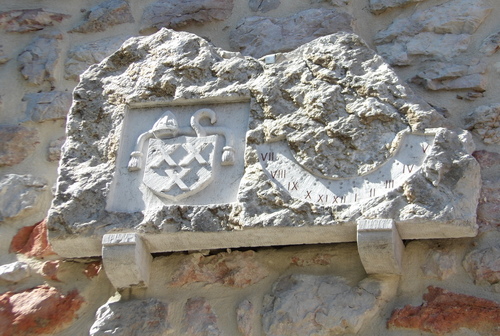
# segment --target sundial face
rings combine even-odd
[[[299,164],[285,142],[278,142],[265,144],[258,146],[259,161],[267,175],[278,187],[287,192],[294,198],[311,203],[330,205],[351,204],[382,195],[401,186],[409,177],[417,172],[431,150],[434,140],[434,132],[430,131],[425,133],[418,134],[406,132],[400,133],[398,146],[393,155],[380,165],[363,174],[340,178],[333,178],[312,172]]]

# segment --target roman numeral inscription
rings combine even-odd
[[[396,151],[385,163],[361,176],[354,176],[337,179],[313,174],[299,165],[285,142],[276,142],[257,146],[260,163],[269,180],[277,187],[287,192],[294,198],[308,202],[326,206],[334,206],[362,202],[371,198],[381,197],[386,193],[401,187],[408,178],[419,170],[425,158],[431,151],[434,139],[434,133],[412,134],[408,133],[403,135]]]

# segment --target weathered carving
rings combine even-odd
[[[290,52],[259,60],[215,48],[203,39],[191,34],[164,29],[151,36],[130,39],[115,53],[82,75],[68,119],[68,135],[61,163],[57,193],[48,217],[52,244],[58,254],[65,256],[97,255],[101,253],[101,236],[110,233],[137,233],[152,252],[236,247],[356,241],[359,220],[389,219],[402,239],[457,237],[471,236],[476,233],[476,210],[479,191],[479,167],[472,155],[473,143],[467,131],[446,129],[440,114],[415,96],[382,59],[355,34],[339,33],[317,39]],[[77,240],[81,248],[73,248]]]

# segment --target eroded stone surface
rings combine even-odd
[[[146,31],[151,29],[170,28],[176,29],[192,23],[198,23],[200,24],[216,20],[225,20],[231,15],[234,5],[233,0],[187,0],[180,2],[173,0],[160,0],[151,4],[145,8],[141,22],[141,31]]]
[[[71,17],[65,14],[46,11],[42,9],[23,9],[21,10],[13,10],[0,13],[0,26],[8,32],[14,32],[23,33],[33,31],[41,30],[47,27],[53,26],[55,23],[59,23],[64,19]]]
[[[378,52],[394,65],[409,65],[415,57],[423,56],[438,60],[451,60],[457,53],[466,51],[471,41],[471,36],[490,13],[491,8],[485,0],[455,0],[426,9],[418,9],[409,17],[398,18],[386,29],[376,34],[375,39]]]
[[[255,252],[251,251],[242,252],[236,251],[231,253],[222,253],[212,256],[204,256],[200,254],[194,254],[180,266],[179,270],[173,275],[173,279],[170,283],[171,286],[182,286],[196,282],[204,282],[208,284],[220,283],[225,286],[241,288],[257,283],[268,276],[269,272],[264,266],[255,260]]]
[[[59,161],[61,154],[62,145],[64,144],[66,138],[64,136],[50,142],[49,144],[47,156],[48,161],[52,162],[57,161]]]
[[[421,2],[426,0],[370,0],[370,10],[374,13],[380,13],[392,8],[399,7],[403,6],[408,4]]]
[[[42,257],[54,254],[47,238],[47,228],[46,221],[44,220],[32,226],[23,227],[13,238],[10,247],[10,251],[24,254],[30,257]]]
[[[238,330],[245,336],[251,336],[255,334],[253,334],[254,328],[254,323],[253,321],[255,313],[255,308],[252,302],[248,300],[243,300],[238,306],[236,311],[237,319]]]
[[[35,208],[38,204],[42,192],[46,190],[46,182],[44,179],[35,177],[31,175],[25,175],[7,174],[0,181],[0,221],[8,218],[12,218],[22,214],[22,212]]]
[[[12,292],[10,291],[0,295],[0,333],[2,336],[19,335],[26,335],[49,334],[57,333],[66,327],[77,317],[76,313],[85,301],[79,294],[76,289],[65,294],[53,287],[46,285],[42,285],[37,287],[20,292]]]
[[[126,36],[117,36],[103,39],[94,42],[73,46],[68,52],[67,59],[65,62],[65,78],[77,81],[79,80],[79,76],[91,65],[101,62],[104,58],[108,56],[113,52],[117,50],[128,37]]]
[[[29,93],[24,96],[23,100],[27,102],[26,112],[26,118],[36,122],[41,122],[50,120],[65,119],[71,105],[71,95],[69,92],[55,91],[49,91],[51,92]]]
[[[41,275],[48,279],[55,281],[59,281],[58,276],[58,272],[61,265],[62,261],[58,260],[54,260],[50,261],[46,261],[43,265],[40,271]]]
[[[108,303],[100,307],[96,314],[96,319],[89,332],[90,336],[121,335],[125,336],[142,335],[160,336],[168,334],[172,331],[168,319],[168,305],[156,299],[149,299],[147,300],[136,300]]]
[[[482,63],[474,65],[457,64],[441,62],[430,62],[425,65],[425,70],[417,74],[412,80],[412,82],[423,85],[426,89],[433,90],[460,90],[467,89],[481,92],[485,91],[487,82],[484,74],[486,71],[486,64]]]
[[[500,154],[498,153],[481,150],[473,153],[474,156],[478,161],[481,167],[481,174],[483,183],[482,185],[477,212],[479,222],[483,224],[488,224],[495,225],[500,224],[500,184],[498,181],[500,177]]]
[[[61,33],[55,32],[53,33],[43,34],[34,39],[19,55],[17,59],[21,73],[30,85],[40,85],[46,81],[52,85],[54,85],[55,79],[55,72],[57,64],[59,60],[60,53],[59,42],[63,37]]]
[[[496,144],[500,143],[500,104],[490,105],[480,106],[468,115],[466,119],[466,127],[481,138],[485,144]]]
[[[281,3],[280,0],[249,0],[249,7],[252,11],[256,12],[260,12],[264,13],[274,9],[278,8]]]
[[[500,248],[496,247],[491,247],[484,249],[477,249],[470,252],[463,261],[463,265],[466,270],[474,280],[476,284],[489,284],[493,285],[500,282]]]
[[[187,300],[184,309],[184,314],[182,322],[182,334],[196,336],[221,336],[223,335],[218,326],[218,319],[213,311],[209,302],[204,298],[192,298]]]
[[[103,268],[102,263],[102,261],[95,261],[90,263],[88,263],[83,272],[87,278],[91,279],[92,278],[96,277],[100,273]]]
[[[27,157],[34,152],[35,148],[38,143],[38,131],[35,129],[22,126],[12,125],[0,125],[0,166],[11,166],[20,163]]]
[[[425,276],[430,277],[436,278],[442,280],[446,279],[457,271],[458,260],[457,259],[456,251],[438,250],[430,250],[427,254],[427,259],[425,263],[421,268]]]
[[[26,263],[18,261],[13,263],[2,265],[0,267],[0,279],[10,282],[18,282],[30,276],[30,268]]]
[[[483,41],[480,47],[479,51],[486,55],[486,56],[490,56],[497,52],[500,48],[500,32],[498,32],[490,35]]]
[[[123,0],[107,0],[89,10],[85,15],[84,22],[71,30],[69,32],[87,33],[91,33],[104,31],[109,27],[124,23],[130,23],[134,22],[129,3]]]
[[[345,279],[333,276],[322,276],[294,274],[282,278],[273,285],[272,293],[264,298],[264,306],[262,311],[264,332],[266,336],[283,335],[297,336],[314,335],[318,336],[337,335],[343,335],[347,333],[356,333],[377,312],[379,303],[378,299],[381,290],[379,281],[368,278],[359,283],[358,287],[352,287],[347,284]]]
[[[254,17],[249,17],[242,20],[230,34],[230,44],[232,48],[239,51],[244,55],[249,55],[255,57],[260,57],[268,54],[289,51],[318,37],[327,35],[341,31],[352,31],[352,22],[353,18],[345,12],[333,9],[310,9],[298,13],[290,17],[282,18]]]
[[[412,306],[408,305],[403,308],[394,311],[388,323],[388,327],[395,327],[413,329],[417,329],[439,335],[450,334],[457,331],[461,328],[466,328],[478,332],[482,335],[498,335],[499,331],[498,327],[500,322],[500,305],[496,302],[467,295],[450,292],[444,289],[430,286],[427,293],[422,296],[425,302],[419,306]]]
[[[68,137],[61,163],[57,194],[48,216],[54,245],[60,244],[62,255],[78,253],[94,256],[99,255],[100,237],[111,230],[137,232],[147,241],[152,253],[171,249],[183,250],[244,246],[304,243],[304,239],[311,243],[355,240],[355,227],[357,218],[394,218],[403,239],[431,238],[474,235],[479,182],[478,164],[470,155],[474,144],[467,132],[454,132],[441,128],[425,134],[426,129],[443,125],[443,119],[435,110],[415,96],[382,59],[378,56],[355,34],[341,33],[325,36],[275,58],[259,60],[215,48],[205,40],[187,33],[162,30],[154,35],[130,39],[115,53],[86,72],[75,92],[73,107],[68,119]],[[245,166],[237,194],[237,202],[215,204],[211,203],[151,203],[146,196],[144,212],[107,212],[106,207],[109,187],[118,168],[122,174],[131,174],[126,165],[133,147],[119,151],[119,141],[125,116],[125,102],[148,114],[149,106],[186,105],[189,117],[198,110],[219,103],[248,101],[250,117],[244,154]],[[298,164],[297,174],[322,179],[324,186],[337,177],[353,179],[372,171],[376,180],[377,169],[387,161],[402,143],[403,131],[425,138],[424,143],[411,143],[420,147],[421,161],[406,167],[405,180],[391,189],[391,181],[379,188],[380,195],[363,189],[366,195],[347,204],[337,198],[320,198],[313,185],[276,182],[277,172],[266,172],[266,160],[271,156],[260,148],[282,144]],[[71,238],[81,237],[89,243],[77,251],[71,246]],[[319,230],[338,226],[338,235],[323,235]],[[126,155],[125,165],[116,168],[117,155]],[[179,239],[175,233],[204,233]],[[301,227],[287,234],[280,232],[290,226]],[[123,192],[113,196],[113,202],[120,202]],[[289,190],[295,187],[303,193],[295,196]],[[156,107],[155,113],[167,112]]]

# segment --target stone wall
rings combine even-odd
[[[102,0],[62,2],[54,0],[26,1],[3,1],[0,10],[0,30],[2,37],[0,54],[0,153],[0,331],[3,335],[252,335],[500,335],[500,154],[500,51],[500,3],[493,0],[310,0],[299,1],[261,0],[146,1]],[[439,112],[449,129],[466,129],[471,132],[477,150],[473,154],[481,168],[482,188],[477,209],[478,235],[474,238],[405,241],[401,276],[375,276],[365,274],[355,243],[164,253],[154,254],[149,287],[115,291],[103,270],[100,258],[64,259],[53,252],[47,238],[45,218],[53,196],[61,147],[64,142],[66,117],[72,101],[71,93],[85,69],[111,55],[128,37],[153,34],[161,28],[188,31],[205,38],[218,47],[257,58],[270,54],[290,51],[316,38],[342,31],[354,32],[388,62],[417,95]]]

